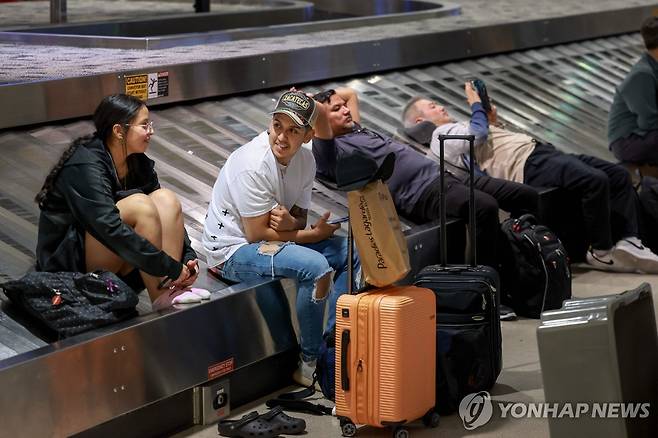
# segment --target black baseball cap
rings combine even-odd
[[[314,125],[317,114],[316,113],[316,104],[314,100],[301,92],[295,91],[289,91],[282,94],[277,102],[275,108],[270,114],[274,115],[275,114],[280,113],[288,115],[297,125],[304,127],[311,127]]]

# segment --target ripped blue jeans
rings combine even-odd
[[[293,278],[297,280],[298,288],[296,303],[296,310],[300,328],[300,341],[302,356],[305,361],[313,360],[317,357],[322,338],[325,303],[328,295],[329,305],[329,318],[327,327],[332,327],[334,323],[336,302],[339,296],[347,291],[347,238],[334,236],[330,238],[314,244],[276,243],[261,242],[242,246],[224,263],[220,270],[220,275],[228,280],[239,282],[263,277],[278,278]],[[315,284],[320,278],[335,270],[334,283],[326,297],[317,298]],[[359,269],[355,265],[355,272]]]

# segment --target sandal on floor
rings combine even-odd
[[[278,423],[271,423],[261,418],[258,412],[254,411],[237,420],[223,420],[218,423],[218,431],[221,436],[229,437],[252,438],[272,438],[278,436],[281,432]]]
[[[282,407],[278,406],[261,415],[260,418],[277,427],[279,427],[279,434],[287,434],[294,435],[303,433],[306,428],[305,420],[298,418],[292,417],[283,412]]]

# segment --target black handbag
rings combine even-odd
[[[59,338],[63,338],[123,320],[137,314],[135,308],[139,300],[137,294],[113,272],[99,271],[89,273],[67,272],[32,272],[28,273],[19,279],[0,284],[8,298],[18,307],[43,324]]]

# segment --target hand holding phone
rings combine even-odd
[[[181,286],[188,287],[192,285],[196,281],[198,272],[198,260],[188,260],[185,265],[189,272],[189,276],[182,280]]]
[[[186,267],[189,274],[182,282],[180,278],[175,280],[169,277],[165,277],[158,285],[158,289],[173,289],[174,285],[179,286],[183,284],[186,286],[192,285],[193,281],[187,285],[190,279],[196,279],[195,277],[198,271],[197,266],[197,262],[196,260],[190,261],[186,264],[181,272],[181,277]]]
[[[327,220],[327,224],[332,224],[330,225],[339,224],[345,222],[349,220],[349,216],[343,216],[345,217],[334,218]]]
[[[471,81],[473,89],[477,91],[481,101],[483,109],[488,113],[492,111],[491,102],[487,90],[485,83],[480,79],[475,79]]]

